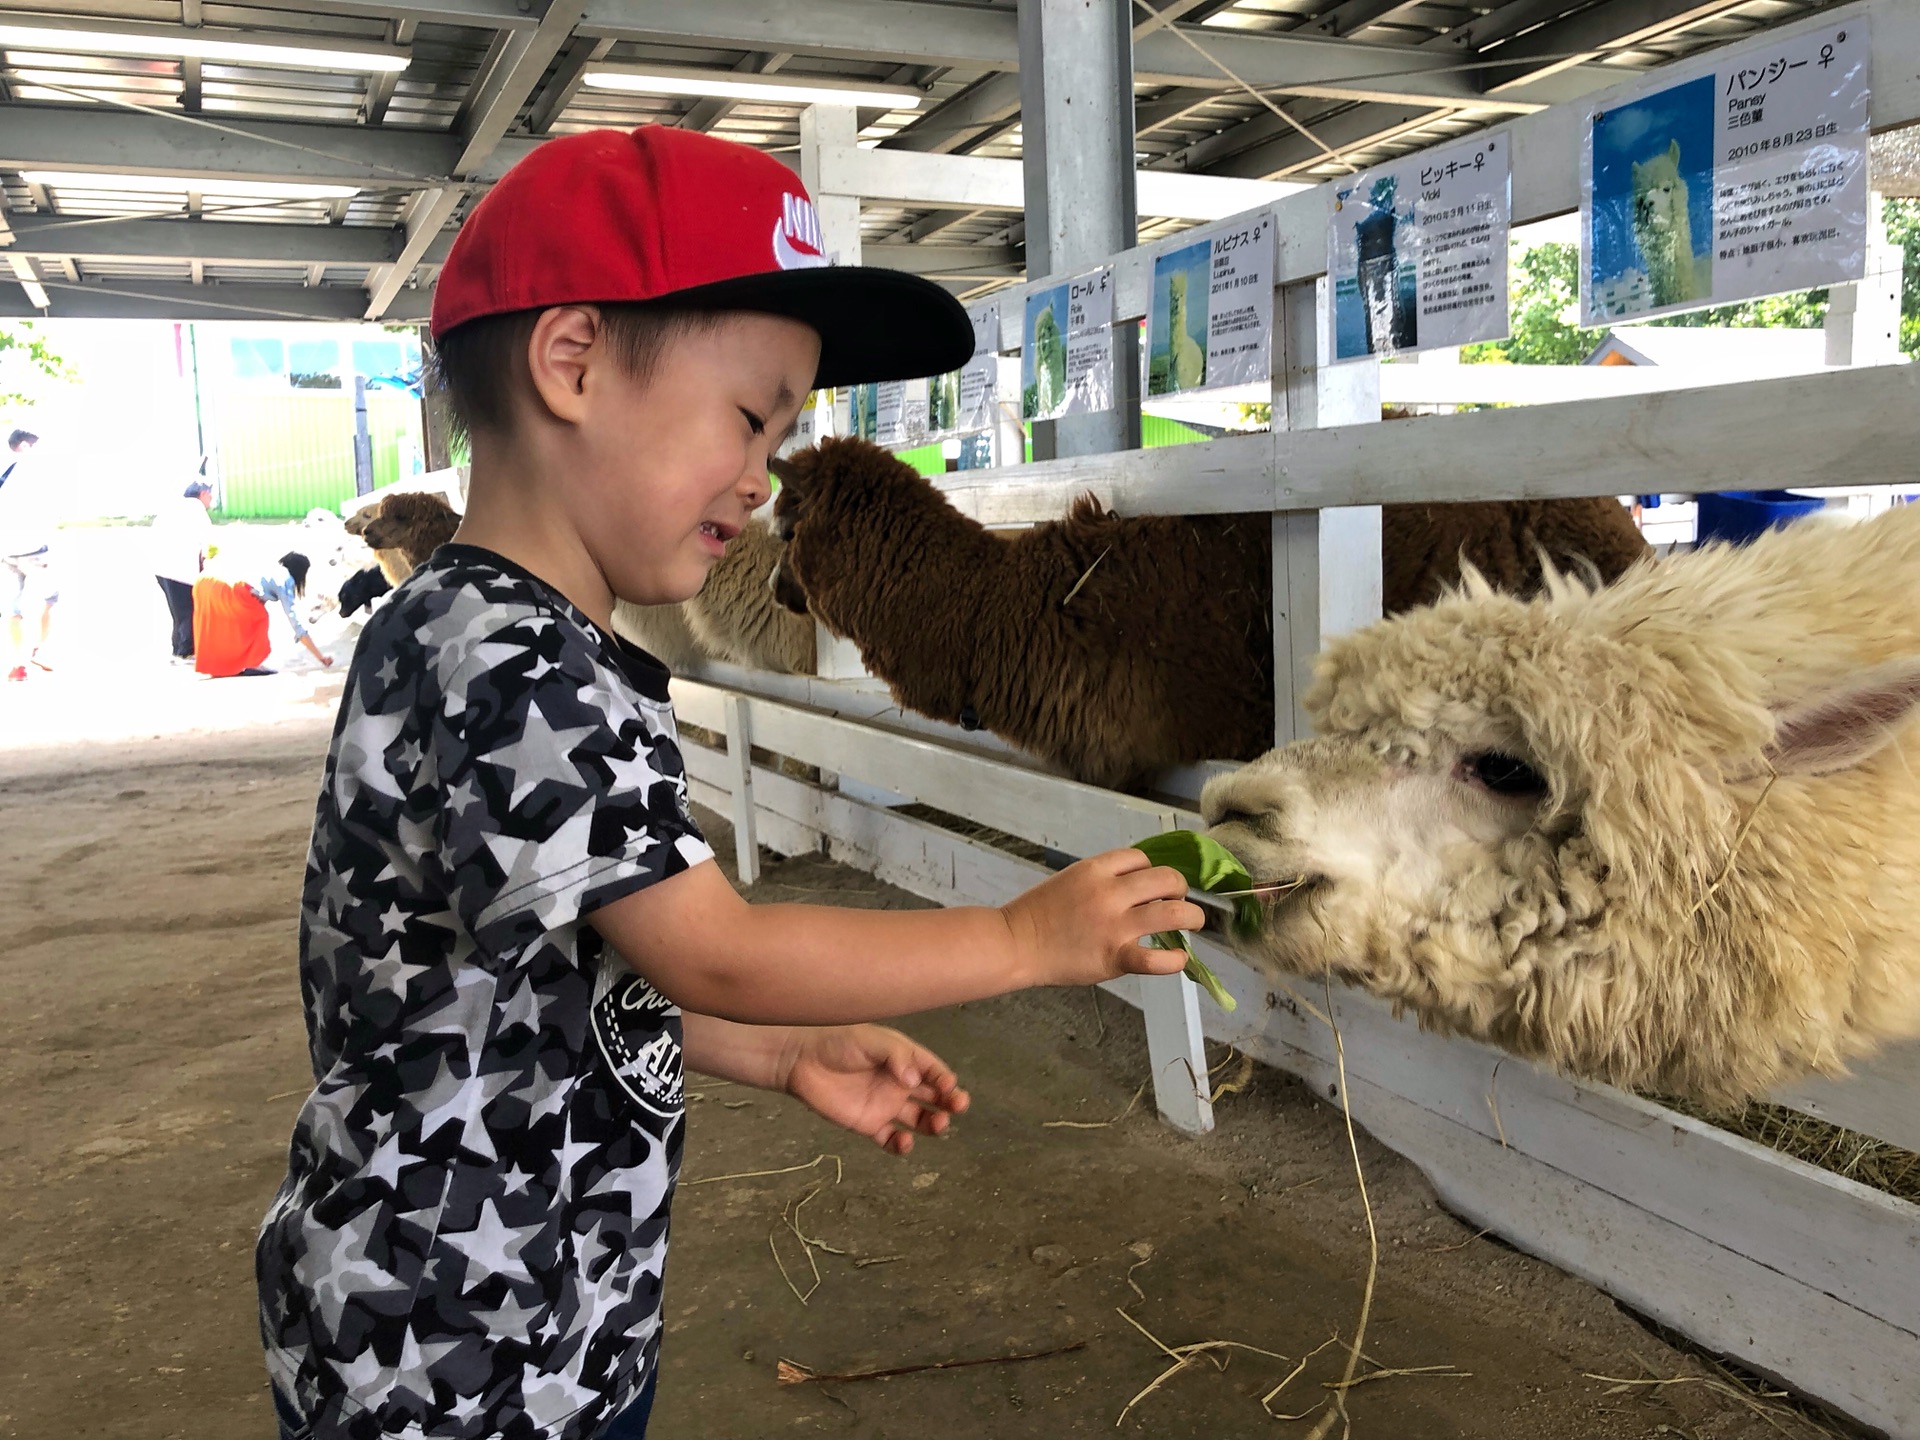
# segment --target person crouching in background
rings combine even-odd
[[[271,652],[267,601],[279,603],[297,639],[323,667],[331,668],[334,658],[321,652],[298,618],[295,601],[303,596],[310,563],[306,555],[290,551],[264,576],[249,582],[231,582],[204,575],[192,586],[194,659],[197,672],[213,677],[270,674],[262,665]]]

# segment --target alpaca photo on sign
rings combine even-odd
[[[1589,317],[1616,318],[1707,301],[1712,298],[1714,81],[1710,75],[1594,116],[1592,127],[1592,185]]]
[[[1418,345],[1418,281],[1413,255],[1413,207],[1400,205],[1399,180],[1390,174],[1372,179],[1363,198],[1358,188],[1336,191],[1334,224],[1350,230],[1352,250],[1351,269],[1343,265],[1334,278],[1336,359],[1343,359],[1415,349]]]
[[[1064,284],[1030,295],[1026,302],[1025,343],[1022,348],[1022,416],[1026,419],[1049,419],[1061,413],[1067,398],[1066,332],[1069,302],[1068,287]]]
[[[1155,262],[1148,383],[1148,395],[1160,395],[1200,388],[1206,384],[1208,325],[1208,303],[1211,273],[1211,241],[1205,241],[1159,256]]]

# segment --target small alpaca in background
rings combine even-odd
[[[811,673],[815,665],[815,629],[811,619],[792,613],[775,599],[770,585],[783,548],[764,520],[752,520],[729,542],[699,593],[681,605],[640,606],[616,600],[613,617],[614,629],[678,673],[704,658],[783,673]]]
[[[443,497],[429,492],[397,491],[386,494],[378,503],[360,510],[345,523],[349,533],[358,533],[372,549],[390,584],[397,587],[439,547],[452,539],[462,517]]]

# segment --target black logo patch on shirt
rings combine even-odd
[[[641,976],[622,976],[592,1007],[592,1028],[602,1056],[623,1091],[646,1112],[665,1121],[677,1118],[684,1108],[684,1078],[679,1011]]]

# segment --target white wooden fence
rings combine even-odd
[[[1423,1168],[1451,1209],[1598,1285],[1639,1311],[1893,1435],[1920,1440],[1920,1208],[1617,1091],[1560,1079],[1475,1044],[1425,1035],[1356,991],[1336,993],[1355,1119]],[[1388,501],[1490,499],[1908,481],[1920,446],[1920,366],[1903,366],[1379,424],[1378,367],[1370,362],[1325,367],[1327,187],[1274,202],[1278,237],[1273,433],[945,476],[955,506],[989,524],[1051,520],[1087,490],[1121,513],[1274,512],[1277,740],[1306,731],[1296,700],[1322,638],[1379,615],[1378,504]],[[1002,903],[1045,874],[1039,867],[889,809],[891,793],[1061,851],[1083,855],[1198,820],[1190,805],[1209,766],[1162,777],[1167,801],[1122,795],[1066,780],[996,741],[900,711],[876,682],[779,676],[715,665],[674,684],[681,719],[727,737],[728,753],[686,746],[694,798],[734,817],[745,875],[756,873],[755,839],[785,853],[818,849],[941,903]],[[1170,1123],[1198,1135],[1212,1127],[1201,1038],[1224,1040],[1338,1098],[1330,1032],[1289,992],[1203,940],[1206,957],[1241,1005],[1225,1014],[1180,977],[1127,980],[1107,988],[1144,1011],[1157,1104]],[[1910,1149],[1920,1149],[1920,1047],[1908,1047],[1843,1083],[1807,1083],[1778,1098],[1786,1104]],[[1514,221],[1520,224],[1577,208],[1579,109],[1563,106],[1512,121]],[[1876,129],[1920,121],[1920,3],[1872,0],[1807,24],[1871,12]],[[1156,246],[1116,255],[1116,322],[1143,314]],[[859,785],[825,789],[750,763],[749,745],[818,766]],[[1015,335],[1023,290],[1002,297]]]

